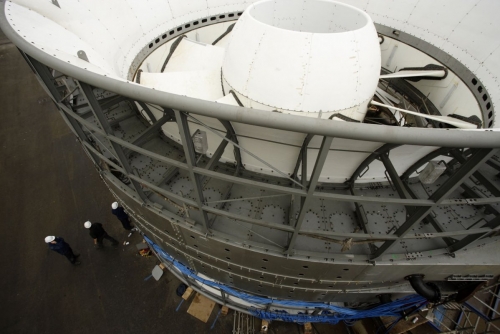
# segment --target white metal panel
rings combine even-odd
[[[217,100],[216,102],[221,103],[227,104],[230,105],[238,106],[238,104],[234,98],[235,97],[231,94],[229,94]]]
[[[371,153],[383,145],[382,143],[376,142],[369,142],[365,141],[353,140],[341,138],[334,138],[331,145],[330,150],[342,150],[354,152]],[[314,148],[319,149],[322,141],[322,136],[314,136],[310,142],[308,146],[310,148]]]
[[[349,0],[345,1],[341,1],[358,8],[364,11],[367,11],[367,8],[369,4],[370,0]]]
[[[190,40],[191,39],[183,38],[169,60],[164,72],[189,71],[212,70],[221,71],[222,63],[224,56],[224,49],[219,47]]]
[[[451,74],[452,80],[446,80],[450,84],[445,87],[439,84],[439,81],[425,80],[412,84],[416,87],[433,102],[436,107],[438,108],[442,115],[456,114],[467,117],[475,115],[481,119],[483,118],[476,100],[470,91],[455,75]],[[453,90],[452,93],[453,94],[443,107],[440,105],[450,91]]]
[[[141,75],[141,84],[155,89],[205,100],[215,101],[223,96],[220,81],[220,70],[203,70],[201,71],[169,72],[161,73],[147,73],[143,72]]]
[[[293,172],[297,157],[300,151],[300,147],[266,141],[255,138],[252,138],[239,136],[238,138],[240,146],[244,148],[280,171],[289,175]],[[281,176],[276,172],[243,150],[241,152],[242,161],[246,169],[270,175]]]
[[[306,136],[306,134],[299,133],[288,131],[274,129],[270,129],[265,131],[260,127],[245,124],[241,123],[232,122],[233,127],[238,136],[247,137],[255,137],[266,141],[270,141],[279,143],[283,143],[294,146],[301,147]]]
[[[312,112],[342,110],[359,105],[373,95],[378,79],[380,64],[380,55],[378,39],[374,28],[369,18],[351,7],[330,2],[321,2],[322,10],[327,11],[345,13],[348,19],[336,16],[326,26],[318,24],[319,19],[312,14],[318,9],[315,2],[291,2],[275,1],[256,5],[244,13],[233,30],[231,41],[228,45],[223,66],[224,77],[232,88],[244,96],[261,104],[274,108],[292,111],[303,111]],[[349,29],[355,30],[339,33],[308,33],[308,31],[323,31],[330,28],[334,31]],[[279,8],[284,13],[276,14],[273,9]],[[299,16],[301,7],[305,13],[304,18]],[[361,113],[355,119],[362,119],[365,113]]]
[[[290,38],[286,30],[278,29],[274,30],[267,30],[265,34],[260,40],[256,49],[248,51],[255,54],[250,65],[249,72],[246,76],[247,81],[243,91],[241,93],[251,99],[274,108],[281,108],[291,110],[304,110],[301,106],[304,96],[304,79],[307,75],[311,48],[309,45],[312,34],[294,34],[295,43],[283,43],[281,42]],[[238,35],[233,35],[232,40],[236,39]],[[292,68],[292,64],[300,65]],[[300,59],[301,63],[293,61]],[[240,87],[235,87],[238,91]],[[226,70],[224,74],[226,77]]]
[[[366,9],[367,12],[371,15],[376,15],[387,18],[390,20],[396,20],[402,22],[406,22],[410,16],[414,9],[418,4],[420,0],[370,0],[370,2]]]
[[[246,8],[252,3],[257,0],[206,0],[208,8],[208,15],[215,15],[223,13],[227,13],[242,12]]]
[[[490,54],[500,46],[500,39],[497,37],[500,30],[500,21],[498,17],[500,10],[500,2],[495,0],[486,0],[478,2],[461,20],[459,24],[449,36],[448,41],[465,50],[480,62],[484,61]]]
[[[189,38],[197,41],[202,43],[211,44],[225,32],[230,25],[236,22],[224,22],[221,23],[203,27],[202,29],[197,29],[194,31],[194,35],[187,34]],[[219,47],[225,46],[221,39],[216,45]],[[224,38],[224,40],[230,37],[231,33]]]
[[[247,81],[249,77],[249,72],[256,53],[245,52],[245,50],[254,50],[258,49],[258,45],[265,32],[265,27],[262,25],[257,25],[253,26],[253,29],[248,29],[248,26],[244,24],[237,24],[233,29],[232,34],[233,36],[226,47],[226,51],[222,69],[223,69],[223,76],[225,79],[231,86],[244,95],[247,96],[248,92],[246,90]],[[248,16],[243,15],[239,22],[249,20]],[[233,38],[236,34],[240,38]]]
[[[19,34],[26,37],[31,43],[47,53],[71,63],[96,72],[113,73],[112,66],[107,60],[103,58],[101,53],[96,51],[88,44],[70,31],[63,29],[54,22],[36,12],[15,4],[9,3],[6,9],[9,21]],[[87,62],[78,58],[77,53],[80,50],[84,50],[89,58],[90,64]],[[64,49],[60,49],[54,44],[54,40],[65,41]]]
[[[403,173],[417,161],[429,153],[435,151],[438,147],[424,147],[408,145],[403,145],[391,150],[389,157],[399,176]],[[370,165],[368,170],[364,176],[358,180],[362,182],[382,182],[387,181],[384,173],[386,169],[382,162],[376,160]]]
[[[128,0],[126,2],[128,7],[130,7],[136,18],[144,34],[145,34],[152,30],[157,26],[159,22],[165,21],[169,21],[173,18],[170,7],[169,2],[164,0],[148,0],[148,4],[145,5],[144,1]]]
[[[150,55],[144,60],[140,67],[144,72],[148,72],[153,73],[161,72],[161,68],[170,50],[171,45],[176,40],[172,40],[159,47]]]
[[[207,15],[208,11],[207,2],[206,0],[198,0],[182,1],[168,0],[169,5],[172,13],[175,18],[189,17],[189,14],[195,14],[199,17],[203,17]]]
[[[435,41],[436,45],[440,45],[454,30],[460,22],[467,14],[480,0],[443,0],[439,1],[431,0],[422,0],[414,7],[408,20],[408,24],[430,32],[429,36],[434,35],[438,37]]]
[[[327,182],[342,183],[349,179],[357,168],[369,155],[369,153],[334,151],[330,150],[327,157],[321,174],[318,182]],[[319,150],[317,149],[308,149],[307,161],[308,167],[308,172],[307,179],[309,180],[311,176]],[[299,175],[301,178],[301,169],[299,169]]]

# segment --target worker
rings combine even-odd
[[[103,244],[103,239],[106,239],[112,242],[112,246],[116,246],[118,245],[118,241],[107,234],[107,233],[104,229],[101,223],[91,223],[90,221],[86,221],[84,224],[85,228],[89,229],[89,233],[90,235],[93,239],[97,249],[102,248]]]
[[[68,243],[65,242],[63,238],[59,237],[51,236],[46,236],[45,241],[48,245],[50,249],[62,255],[66,256],[69,261],[74,265],[78,265],[81,263],[76,259],[81,255],[79,254],[74,254],[71,248]]]
[[[124,229],[128,230],[129,231],[134,230],[134,226],[131,226],[130,221],[128,214],[124,211],[123,207],[119,206],[118,202],[113,202],[111,206],[112,206],[112,214],[114,214],[120,221]]]

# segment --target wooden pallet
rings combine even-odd
[[[190,314],[200,320],[206,323],[210,316],[215,305],[215,302],[203,296],[198,293],[196,293],[190,306],[186,312]]]

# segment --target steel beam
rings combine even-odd
[[[145,103],[141,101],[137,101],[139,104],[143,109],[146,113],[150,119],[151,122],[153,123],[157,122],[157,120],[156,118],[149,108]]]
[[[489,166],[497,170],[498,171],[500,171],[500,166],[499,164],[495,162],[490,159],[490,160],[486,162]]]
[[[430,214],[424,218],[424,222],[431,224],[437,232],[441,233],[446,231],[442,224],[437,220]],[[415,199],[419,198],[417,196],[406,183],[405,186],[407,192],[408,192],[411,197],[409,198],[413,198]],[[449,237],[443,237],[443,241],[449,246],[453,244],[456,240],[453,239]]]
[[[167,114],[164,114],[161,118],[148,128],[135,139],[132,143],[134,145],[139,146],[139,147],[143,145],[149,140],[150,136],[151,136],[160,131],[162,126],[167,122],[171,120],[172,120],[172,116]]]
[[[483,175],[481,172],[477,171],[473,173],[473,175],[482,185],[496,197],[500,197],[500,189]],[[462,164],[466,161],[466,159],[461,153],[456,150],[452,150],[451,153],[454,158],[459,162]]]
[[[358,223],[363,230],[366,234],[371,234],[371,233],[367,226],[368,222],[364,209],[359,203],[355,202],[354,201],[355,207],[355,209],[356,219]],[[372,254],[376,252],[377,248],[373,243],[369,243],[368,245],[370,250],[371,255]],[[351,193],[355,194],[354,193],[353,189],[351,187]]]
[[[80,142],[84,141],[88,142],[88,138],[82,129],[81,124],[77,122],[74,118],[68,117],[62,110],[59,105],[60,102],[55,102],[61,100],[61,95],[59,91],[56,87],[54,83],[54,79],[52,75],[46,66],[40,63],[36,60],[32,58],[20,51],[23,56],[30,66],[34,71],[43,86],[48,92],[52,97],[53,101],[57,108],[59,112],[67,124],[73,131],[77,137]],[[82,144],[82,147],[89,156],[94,163],[94,165],[100,169],[99,163],[100,159],[92,152],[88,150]]]
[[[378,235],[366,233],[357,233],[313,230],[306,230],[302,229],[298,234],[302,235],[328,237],[351,238],[355,240],[395,240],[399,238],[395,235]],[[204,210],[219,216],[223,216],[228,218],[245,222],[256,225],[287,232],[294,232],[295,228],[283,224],[271,223],[261,220],[235,214],[216,208],[205,205]],[[167,191],[146,181],[135,175],[129,176],[146,187],[153,190],[162,196],[171,200],[191,206],[196,206],[196,202],[191,200]],[[462,236],[468,234],[486,233],[491,232],[491,229],[480,228],[480,229],[454,231],[450,232],[441,232],[433,235],[434,238],[441,238],[457,236]],[[125,174],[125,170],[121,167],[117,165],[104,156],[88,143],[83,142],[86,147],[108,164],[117,170]],[[416,235],[406,235],[402,239],[417,239],[421,237]]]
[[[305,198],[301,206],[300,212],[296,222],[294,231],[292,236],[289,242],[285,252],[289,255],[293,253],[293,249],[302,224],[305,216],[312,200],[313,199],[312,195],[316,188],[320,175],[329,152],[330,147],[333,140],[333,137],[324,137],[319,151],[313,171],[311,177]]]
[[[104,132],[108,135],[114,135],[114,132],[109,123],[106,117],[103,112],[99,103],[95,97],[92,88],[88,84],[81,82],[76,81],[80,89],[80,93],[84,96],[99,124]],[[111,145],[119,162],[123,167],[130,179],[133,187],[136,192],[143,202],[147,202],[147,197],[144,193],[139,183],[131,178],[129,176],[133,174],[132,169],[125,155],[121,146],[110,140],[106,137]]]
[[[181,139],[183,146],[189,173],[191,181],[194,187],[195,199],[198,209],[202,216],[202,228],[206,234],[209,232],[209,221],[207,213],[203,208],[204,199],[202,185],[199,175],[194,172],[193,167],[196,167],[196,159],[195,152],[193,144],[188,125],[187,116],[179,111],[175,109],[175,116],[178,126]]]
[[[401,146],[398,144],[385,144],[379,148],[364,160],[358,167],[352,175],[350,179],[345,182],[351,185],[354,185],[356,180],[362,173],[373,161],[377,159],[382,155],[399,146]]]
[[[240,168],[244,167],[243,166],[241,156],[240,148],[237,146],[239,144],[238,141],[236,133],[231,123],[228,121],[219,118],[219,122],[225,127],[226,131],[226,137],[231,141],[236,144],[236,145],[233,145],[234,150],[234,154],[237,166]],[[224,140],[225,143],[228,140]]]
[[[357,196],[316,191],[312,197],[335,201],[348,202],[394,204],[400,205],[423,206],[431,206],[435,204],[429,199],[403,199],[391,197]],[[99,134],[120,145],[133,151],[179,168],[183,170],[188,170],[186,163],[178,161],[133,145],[126,141],[115,136],[108,135],[100,128],[82,118],[61,104],[61,108],[69,117],[73,118],[88,129]],[[306,192],[305,190],[269,183],[252,180],[209,170],[201,167],[193,167],[195,173],[225,181],[252,187],[257,187],[268,190],[291,195],[305,196]],[[476,205],[483,205],[489,203],[495,203],[499,201],[499,198],[480,198],[475,200]],[[456,200],[443,200],[442,205],[453,205],[457,204]]]
[[[302,152],[308,145],[311,140],[314,136],[315,135],[308,134],[305,138],[301,147],[301,149],[297,157],[297,159],[292,176],[296,179],[298,180],[297,175],[302,159]]]
[[[495,152],[491,149],[479,149],[472,154],[472,155],[454,174],[449,177],[447,181],[429,197],[436,205],[440,204],[451,193],[466,179],[472,175],[479,166],[490,158]],[[372,259],[376,259],[382,256],[387,251],[397,242],[399,242],[402,238],[411,228],[414,224],[418,223],[430,213],[433,207],[420,207],[413,212],[403,225],[402,224],[394,234],[398,236],[397,240],[386,241],[377,251],[376,253],[372,255]]]
[[[480,193],[476,191],[471,187],[465,183],[464,182],[461,186],[464,191],[465,195],[469,198],[476,199],[476,198],[480,198],[482,197]],[[489,213],[495,215],[495,216],[500,215],[500,213],[496,208],[489,204],[485,204],[484,206]]]
[[[222,140],[218,147],[205,167],[207,169],[212,171],[215,166],[215,165],[220,159],[228,143],[228,141],[226,140]],[[225,138],[230,139],[230,134],[227,134]]]
[[[393,165],[388,156],[388,152],[387,152],[380,155],[381,160],[384,165],[395,188],[398,194],[401,198],[411,198],[411,196],[408,192],[403,182],[402,181]],[[407,208],[407,211],[411,209]]]
[[[485,233],[471,234],[466,236],[460,240],[448,247],[449,253],[453,253],[462,249],[466,247],[475,241],[483,237],[489,233],[491,232],[487,232]],[[494,229],[500,226],[500,216],[497,216],[491,220],[482,227],[493,229]]]

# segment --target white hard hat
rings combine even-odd
[[[48,236],[45,238],[45,242],[48,243],[49,243],[55,240],[55,236]]]
[[[90,221],[86,221],[84,224],[84,227],[88,229],[89,228],[90,228],[92,224],[91,223]]]
[[[117,209],[119,205],[118,202],[113,202],[111,206],[112,206],[112,209]]]

